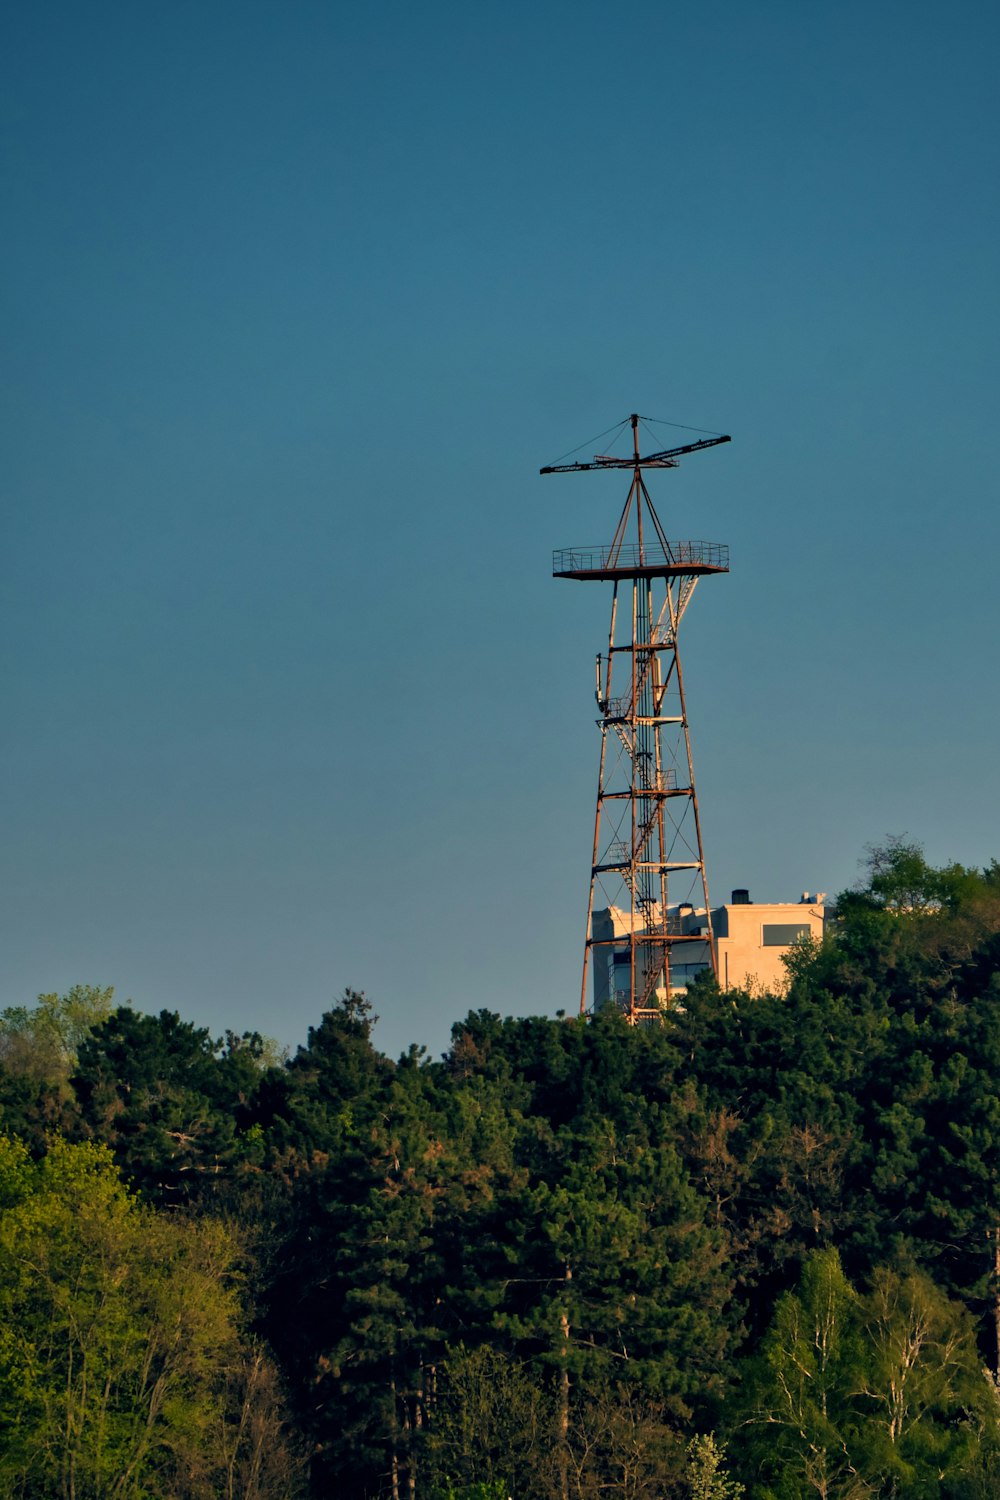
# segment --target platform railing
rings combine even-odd
[[[615,549],[612,545],[558,549],[553,552],[553,575],[575,572],[627,571],[661,566],[679,568],[683,567],[729,569],[729,549],[727,544],[689,540],[668,543],[668,551],[659,545],[629,544]]]

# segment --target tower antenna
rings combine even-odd
[[[596,686],[601,744],[580,1006],[586,1013],[588,970],[593,960],[595,1006],[616,1002],[632,1024],[662,1016],[694,971],[707,965],[716,973],[716,958],[678,638],[679,625],[700,576],[729,572],[728,547],[719,543],[668,540],[644,482],[643,469],[677,468],[679,458],[732,440],[724,434],[642,456],[639,441],[639,414],[630,414],[633,454],[624,457],[596,454],[591,461],[543,466],[541,474],[617,469],[632,471],[631,485],[610,545],[556,550],[553,554],[553,577],[613,583],[607,654],[596,657]],[[686,880],[688,896],[700,886],[705,918],[690,922],[691,902],[668,904],[678,879]],[[609,902],[597,923],[596,896]]]

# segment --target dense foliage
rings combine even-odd
[[[737,1499],[987,1497],[1000,1492],[997,1368],[1000,1298],[1000,870],[931,869],[912,844],[873,850],[865,886],[840,898],[836,927],[825,944],[796,952],[784,994],[723,993],[703,982],[660,1027],[633,1030],[612,1012],[587,1021],[467,1015],[440,1061],[413,1050],[394,1063],[375,1049],[368,1001],[349,990],[288,1060],[255,1033],[218,1039],[169,1011],[150,1017],[85,987],[0,1014],[0,1497],[417,1497],[421,1500]]]

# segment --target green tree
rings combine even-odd
[[[995,1405],[990,1387],[984,1380],[971,1320],[967,1312],[947,1298],[923,1272],[882,1267],[875,1270],[870,1291],[859,1303],[865,1357],[856,1388],[859,1445],[866,1471],[878,1483],[880,1495],[936,1500],[943,1478],[954,1484],[977,1473],[983,1448],[995,1435]]]
[[[824,1251],[807,1258],[797,1290],[781,1296],[758,1355],[747,1363],[742,1419],[733,1436],[742,1454],[744,1474],[762,1500],[851,1499],[864,1496],[910,1500],[931,1500],[978,1483],[996,1436],[996,1401],[980,1365],[968,1311],[948,1299],[922,1272],[883,1267],[874,1270],[870,1292],[859,1295],[845,1277],[836,1251]]]
[[[543,1495],[551,1451],[552,1425],[551,1403],[539,1382],[538,1373],[498,1349],[485,1345],[469,1350],[462,1345],[450,1350],[435,1373],[435,1395],[429,1409],[429,1424],[422,1467],[432,1494],[442,1500],[475,1495],[477,1485],[484,1496],[498,1495],[504,1500],[511,1493]]]
[[[0,1128],[19,1135],[37,1151],[43,1151],[46,1134],[56,1129],[71,1133],[77,1129],[76,1102],[69,1082],[79,1048],[93,1028],[105,1020],[111,1009],[113,990],[90,986],[76,986],[61,996],[53,993],[40,995],[35,1007],[13,1006],[0,1011]]]
[[[746,1388],[746,1413],[741,1435],[750,1460],[746,1470],[764,1481],[761,1499],[799,1500],[812,1495],[828,1500],[871,1494],[858,1470],[850,1442],[852,1410],[849,1396],[860,1378],[861,1362],[855,1292],[845,1277],[835,1250],[814,1253],[805,1263],[798,1289],[780,1297],[757,1359],[749,1367]]]
[[[62,996],[52,993],[39,995],[35,1008],[23,1006],[9,1007],[0,1012],[0,1065],[11,1073],[29,1077],[38,1083],[65,1084],[73,1067],[79,1047],[95,1026],[107,1019],[113,1004],[114,989],[77,984]]]
[[[80,1046],[73,1078],[83,1131],[109,1145],[130,1182],[157,1202],[177,1205],[212,1195],[243,1163],[257,1164],[262,1156],[256,1097],[267,1076],[266,1041],[255,1034],[215,1041],[209,1032],[164,1009],[157,1017],[121,1007],[91,1031]]]
[[[725,1447],[717,1442],[713,1434],[699,1434],[689,1441],[686,1451],[687,1471],[685,1475],[689,1500],[740,1500],[744,1493],[744,1486],[729,1477],[724,1470]]]
[[[140,1204],[123,1186],[106,1147],[55,1140],[42,1160],[33,1163],[20,1144],[0,1136],[0,1416],[5,1436],[0,1461],[0,1494],[26,1500],[143,1500],[166,1494],[198,1500],[224,1493],[227,1472],[238,1467],[246,1442],[227,1454],[222,1441],[231,1406],[227,1375],[241,1362],[240,1313],[236,1287],[240,1257],[234,1240],[219,1223],[160,1215]],[[284,1438],[272,1430],[273,1449],[280,1452]]]
[[[871,996],[839,995],[813,979],[811,968],[805,977],[796,975],[786,996],[723,994],[712,984],[698,984],[671,1023],[684,1060],[678,1083],[678,1099],[686,1105],[677,1132],[692,1179],[709,1203],[712,1222],[723,1237],[736,1282],[737,1306],[744,1310],[754,1338],[779,1294],[794,1284],[805,1256],[817,1249],[843,1243],[853,1226],[864,1148],[862,1120],[867,1082],[883,1048],[883,1018]]]

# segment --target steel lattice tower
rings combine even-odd
[[[729,572],[727,546],[698,541],[669,542],[644,483],[643,469],[677,468],[679,457],[730,441],[721,435],[645,456],[639,452],[639,415],[630,415],[634,454],[621,458],[598,455],[591,461],[542,467],[540,474],[631,468],[631,486],[610,546],[557,550],[553,555],[553,576],[613,583],[608,652],[597,656],[596,683],[601,746],[580,1008],[586,1012],[588,968],[592,959],[609,965],[609,991],[632,1023],[662,1015],[671,998],[671,966],[683,963],[682,955],[707,952],[714,972],[716,959],[678,639],[680,621],[701,575]],[[668,906],[668,882],[685,881],[685,900],[698,891],[706,912],[701,932],[684,932],[676,909]],[[595,938],[592,925],[598,891],[622,919],[623,932]],[[628,987],[613,982],[613,976],[623,971],[627,952]]]

